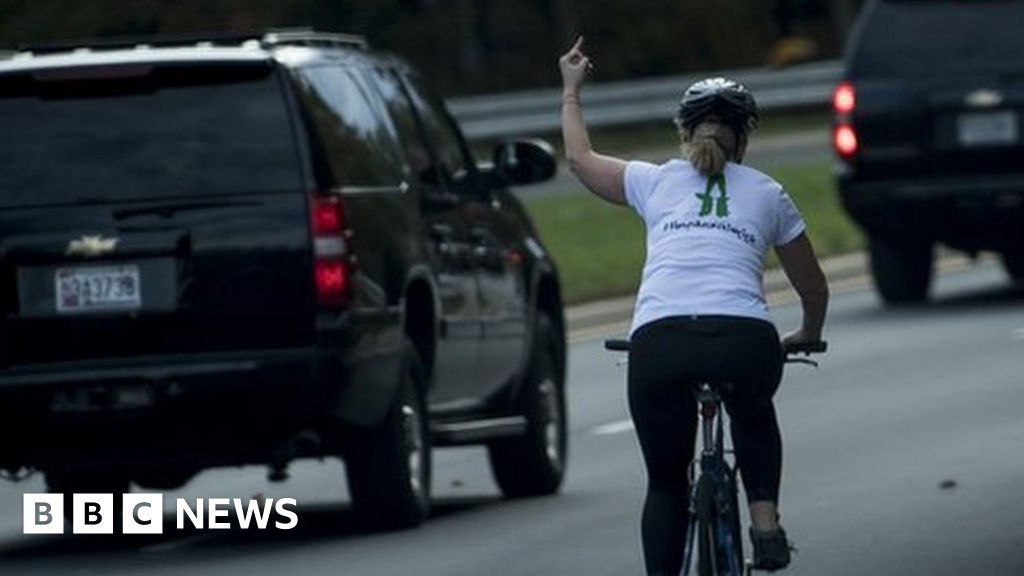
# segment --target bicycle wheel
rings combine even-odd
[[[721,573],[717,556],[716,515],[714,499],[714,485],[710,477],[703,474],[699,479],[696,491],[696,510],[697,520],[696,524],[698,543],[697,567],[699,576],[717,576]]]
[[[730,509],[727,514],[727,525],[731,532],[733,549],[736,559],[736,565],[742,574],[744,563],[742,534],[740,520],[738,492],[736,480],[736,469],[730,469],[727,475],[728,484],[728,488],[730,496]]]
[[[741,574],[743,569],[742,545],[735,482],[731,473],[726,476],[730,493],[731,506],[723,517],[715,501],[715,486],[710,476],[703,475],[698,482],[696,493],[696,503],[698,547],[697,567],[699,576],[730,576],[729,551],[725,541],[721,541],[718,528],[719,521],[724,520],[732,535],[731,552],[735,560],[736,574]]]

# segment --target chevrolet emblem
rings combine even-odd
[[[100,235],[92,236],[86,235],[81,238],[70,241],[66,251],[66,256],[77,256],[93,258],[114,252],[119,242],[119,238],[105,238]]]

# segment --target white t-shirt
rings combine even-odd
[[[805,231],[805,224],[797,208],[778,182],[755,169],[729,162],[720,178],[705,178],[688,161],[672,160],[662,165],[631,161],[625,171],[625,192],[628,203],[643,217],[647,231],[647,256],[634,313],[631,334],[647,323],[670,316],[719,315],[769,319],[763,284],[764,261],[769,248],[789,243]]]

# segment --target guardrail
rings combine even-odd
[[[673,118],[682,92],[692,83],[707,76],[727,76],[742,82],[752,91],[763,110],[795,109],[827,106],[835,86],[841,79],[842,65],[838,60],[795,66],[778,72],[761,69],[742,69],[681,76],[587,85],[581,94],[588,126],[605,127]],[[558,130],[560,123],[560,89],[544,89],[521,92],[449,99],[447,105],[459,122],[468,138],[477,139],[507,137]]]

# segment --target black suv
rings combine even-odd
[[[846,79],[835,92],[836,121],[833,141],[840,159],[839,182],[843,204],[869,236],[872,268],[880,295],[891,304],[925,300],[932,271],[933,247],[937,242],[971,253],[989,249],[1000,253],[1010,276],[1024,280],[1024,61],[1020,58],[1024,50],[1024,0],[873,0],[865,6],[848,44],[845,66]]]
[[[131,482],[147,488],[172,489],[205,468],[249,464],[270,465],[271,478],[284,478],[289,461],[305,457],[344,457],[354,510],[381,527],[415,526],[429,513],[431,446],[487,444],[497,482],[509,497],[557,492],[566,463],[565,338],[558,275],[523,208],[505,187],[545,180],[556,170],[552,150],[540,141],[509,142],[496,147],[494,162],[477,165],[452,117],[415,72],[395,57],[371,52],[359,37],[293,30],[254,35],[158,38],[33,47],[0,63],[0,407],[0,471],[42,470],[52,491],[123,493]]]

